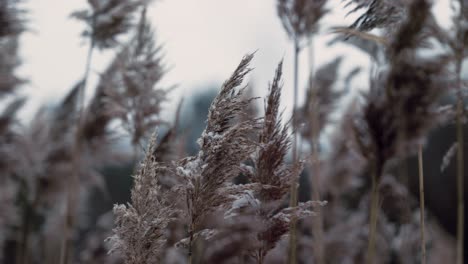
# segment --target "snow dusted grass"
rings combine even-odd
[[[26,100],[14,93],[23,81],[16,76],[18,38],[24,29],[23,17],[14,0],[0,3],[0,99],[5,102],[0,118],[0,260],[6,263],[270,263],[415,263],[442,256],[440,233],[428,233],[424,227],[436,227],[435,221],[424,219],[424,214],[391,167],[419,150],[422,183],[422,149],[425,138],[433,127],[457,121],[458,141],[442,160],[442,171],[448,166],[452,157],[457,155],[459,189],[457,262],[463,262],[463,117],[464,113],[461,68],[464,57],[466,11],[462,0],[456,36],[452,36],[434,22],[429,1],[347,1],[363,14],[351,26],[334,30],[341,34],[332,42],[345,41],[368,53],[377,70],[371,72],[367,93],[351,100],[341,116],[334,111],[351,88],[351,80],[360,69],[350,70],[342,83],[339,69],[343,58],[338,58],[314,70],[311,57],[309,81],[304,105],[298,105],[298,82],[294,83],[294,116],[282,116],[281,91],[290,87],[282,83],[283,63],[278,64],[264,101],[263,113],[252,113],[258,98],[249,98],[245,82],[255,54],[246,55],[221,87],[209,108],[205,129],[197,141],[200,150],[190,157],[183,150],[184,136],[179,133],[179,112],[173,124],[161,117],[162,104],[169,100],[171,87],[158,86],[165,73],[161,49],[154,39],[154,31],[146,18],[147,0],[89,0],[89,9],[73,13],[73,17],[85,23],[83,35],[89,42],[89,54],[83,77],[58,106],[41,109],[30,124],[20,124],[15,117]],[[314,54],[310,40],[321,31],[320,21],[331,5],[326,0],[278,0],[277,5],[279,17],[294,44],[295,55],[307,48]],[[106,184],[100,172],[107,166],[131,159],[138,160],[143,148],[145,154],[133,173],[130,202],[115,205],[112,213],[102,214],[93,226],[86,217],[92,190],[106,194]],[[103,49],[115,51],[115,58],[102,73],[94,95],[88,105],[84,102],[87,79],[92,63],[92,53]],[[131,158],[112,149],[122,132],[130,139],[134,154]],[[419,55],[433,41],[447,46],[447,54],[428,57]],[[457,106],[440,106],[440,98],[448,94],[447,87],[457,87]],[[326,126],[336,127],[325,152],[320,142]],[[299,201],[298,190],[303,190],[310,186],[306,199]],[[301,187],[298,183],[302,173],[310,176]],[[373,28],[381,28],[384,34],[374,35]]]

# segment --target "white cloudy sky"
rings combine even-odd
[[[292,78],[292,47],[276,14],[275,0],[163,0],[154,2],[148,14],[156,28],[158,41],[164,45],[166,62],[172,68],[163,81],[168,84],[178,84],[178,89],[174,92],[172,104],[167,107],[172,108],[181,94],[188,97],[193,93],[195,88],[215,82],[220,84],[229,76],[244,54],[257,50],[253,65],[254,69],[249,82],[256,87],[257,96],[266,93],[268,83],[279,60],[284,58],[284,89],[285,93],[284,106],[291,102]],[[42,103],[54,102],[62,97],[83,74],[87,49],[87,43],[79,37],[84,25],[69,18],[70,12],[87,7],[87,1],[83,0],[32,0],[25,3],[29,13],[29,26],[31,30],[22,38],[21,49],[23,64],[19,73],[31,81],[23,90],[31,99],[26,111],[27,116]],[[314,43],[315,63],[320,64],[330,60],[339,55],[346,55],[343,71],[357,65],[367,67],[368,59],[352,49],[342,45],[331,48],[325,46],[326,40],[332,37],[326,27],[337,25],[348,25],[356,16],[345,17],[344,3],[337,1],[331,12],[323,21],[323,30]],[[91,80],[87,94],[91,94],[92,84],[96,82],[97,74],[104,69],[112,55],[111,52],[100,53],[95,51],[93,59]],[[300,78],[304,84],[307,76],[308,53],[301,54],[301,69]],[[447,12],[447,7],[439,4],[438,12]],[[365,87],[365,79],[361,79],[360,83]]]

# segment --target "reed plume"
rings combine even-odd
[[[149,2],[148,0],[133,0],[129,1],[115,0],[88,0],[90,7],[89,9],[77,11],[72,14],[73,17],[86,23],[87,27],[83,32],[82,35],[91,39],[96,47],[103,49],[115,47],[119,43],[117,39],[118,37],[135,27],[134,14],[139,8],[146,6]]]
[[[114,235],[108,239],[113,245],[110,252],[118,251],[123,255],[125,262],[130,264],[145,263],[154,263],[160,261],[160,256],[166,243],[166,235],[165,231],[168,225],[176,214],[177,210],[166,198],[167,196],[161,194],[161,187],[159,181],[160,174],[163,174],[167,168],[155,160],[154,152],[156,147],[156,135],[153,135],[150,141],[146,156],[134,177],[134,184],[131,195],[131,205],[114,205],[115,223],[116,227],[113,229]]]
[[[318,201],[311,201],[287,208],[281,209],[281,202],[288,193],[291,188],[291,183],[296,182],[303,167],[302,162],[296,160],[296,164],[286,165],[285,158],[291,144],[288,132],[288,124],[281,125],[279,109],[281,94],[282,83],[281,79],[282,75],[282,61],[278,66],[272,83],[269,88],[270,92],[265,102],[265,115],[262,129],[260,133],[258,143],[260,147],[253,161],[254,167],[248,170],[247,176],[251,183],[259,189],[253,191],[256,203],[252,203],[253,210],[255,210],[255,218],[260,219],[260,224],[262,231],[257,233],[257,238],[261,246],[252,254],[257,263],[263,263],[270,250],[274,248],[284,234],[290,231],[290,221],[293,219],[300,219],[314,214],[312,207],[325,204]]]
[[[298,94],[299,54],[301,49],[302,41],[307,38],[311,43],[312,34],[318,30],[318,21],[328,12],[325,8],[326,0],[279,0],[277,3],[277,12],[285,30],[294,44],[294,65],[293,102],[292,127],[293,131],[292,154],[293,163],[296,164],[299,158],[297,137],[298,125],[296,110],[297,110]],[[293,218],[291,225],[289,263],[296,263],[296,222]],[[291,186],[290,206],[296,206],[298,197],[297,183],[296,179],[292,179]]]
[[[417,35],[423,27],[425,19],[428,17],[430,5],[424,1],[413,1],[409,7],[407,20],[395,34],[394,40],[389,51],[391,66],[387,76],[382,80],[373,83],[368,98],[368,102],[363,111],[364,126],[368,136],[359,139],[362,153],[372,162],[372,200],[370,238],[368,253],[369,264],[373,261],[375,232],[377,222],[378,188],[379,179],[384,169],[384,165],[387,161],[408,151],[416,149],[417,143],[427,132],[430,127],[434,125],[430,118],[434,110],[435,104],[442,91],[441,86],[445,80],[441,76],[445,64],[439,60],[428,62],[412,56],[412,61],[408,60],[409,51],[416,47]],[[405,114],[405,120],[404,124],[400,121],[398,114]]]
[[[134,147],[138,146],[152,128],[163,123],[159,114],[162,108],[162,103],[166,102],[169,89],[160,88],[160,81],[166,72],[161,55],[161,49],[156,43],[154,35],[154,31],[146,19],[146,11],[143,10],[138,27],[136,28],[134,38],[126,45],[124,45],[114,59],[111,79],[104,92],[106,95],[106,108],[109,114],[117,119],[121,121],[123,127],[131,137],[131,142]]]
[[[206,128],[198,140],[200,150],[196,156],[186,158],[179,162],[176,172],[182,180],[182,184],[177,188],[186,198],[186,214],[189,220],[189,241],[188,246],[189,262],[191,262],[192,249],[194,237],[198,232],[201,221],[205,216],[223,206],[233,199],[227,184],[240,173],[240,164],[256,149],[249,136],[255,131],[259,121],[251,118],[239,123],[235,123],[252,99],[243,99],[242,94],[245,88],[237,89],[242,83],[244,78],[250,70],[248,66],[253,57],[253,53],[244,57],[232,75],[223,85],[219,93],[210,106]]]

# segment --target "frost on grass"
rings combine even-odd
[[[326,203],[312,201],[302,203],[295,207],[283,207],[282,204],[290,190],[292,179],[297,178],[302,170],[302,163],[292,164],[286,164],[285,158],[290,146],[290,141],[288,131],[288,124],[282,125],[280,120],[279,107],[282,84],[282,63],[279,63],[274,79],[270,87],[270,92],[265,101],[265,116],[260,128],[255,151],[252,156],[251,165],[243,164],[241,168],[249,183],[232,187],[234,200],[224,216],[225,221],[232,222],[231,227],[237,224],[237,228],[247,228],[249,232],[243,236],[243,240],[250,244],[250,247],[242,249],[244,254],[251,257],[258,263],[262,263],[269,251],[275,247],[280,240],[289,230],[291,218],[300,219],[314,215],[313,207],[322,206]],[[219,239],[228,244],[224,236],[213,237],[213,245],[217,244]],[[249,225],[243,221],[247,217],[251,220]],[[232,239],[231,244],[236,247],[236,240]],[[211,254],[217,255],[213,248]],[[231,232],[232,236],[237,235]]]
[[[131,193],[131,204],[114,206],[115,222],[114,235],[108,239],[112,244],[111,252],[118,251],[122,254],[126,263],[156,263],[160,260],[161,254],[164,249],[167,240],[165,231],[168,225],[176,215],[177,211],[170,202],[165,199],[166,196],[161,194],[161,188],[159,184],[159,175],[165,172],[166,168],[156,162],[153,154],[156,146],[156,137],[154,134],[150,141],[148,150],[145,158],[141,164],[134,178],[134,186]]]
[[[254,54],[245,56],[231,77],[223,85],[218,95],[213,101],[209,109],[207,125],[199,140],[200,150],[196,156],[186,158],[178,162],[176,173],[185,181],[177,188],[186,198],[186,213],[189,219],[191,236],[197,230],[199,224],[203,217],[226,205],[232,198],[232,193],[228,187],[234,177],[238,176],[241,164],[256,149],[250,137],[258,125],[258,120],[250,118],[241,122],[237,122],[252,99],[246,99],[242,96],[245,88],[238,88],[242,83],[246,74],[250,71],[248,66]]]
[[[457,151],[458,147],[458,143],[456,142],[452,144],[443,157],[442,163],[441,164],[440,171],[443,172],[447,169],[455,155]]]
[[[279,112],[282,84],[282,61],[277,67],[273,81],[269,88],[269,93],[265,103],[265,114],[263,126],[259,138],[259,146],[253,160],[254,165],[249,180],[253,183],[259,184],[261,187],[255,194],[260,203],[260,207],[256,211],[256,216],[261,222],[262,230],[256,234],[256,238],[262,245],[251,253],[258,262],[262,263],[268,252],[275,247],[280,240],[289,230],[291,218],[300,219],[313,215],[312,207],[325,204],[310,201],[306,203],[302,203],[295,207],[281,208],[281,204],[291,188],[291,182],[296,182],[303,168],[302,161],[295,164],[286,164],[285,158],[290,146],[290,138],[288,132],[288,123],[282,126]]]

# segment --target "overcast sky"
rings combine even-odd
[[[250,78],[250,82],[256,89],[256,95],[264,95],[277,63],[284,57],[284,90],[283,107],[288,106],[292,99],[292,44],[288,39],[276,14],[275,0],[161,0],[153,3],[148,14],[156,29],[158,42],[163,44],[166,61],[171,69],[164,79],[164,83],[179,85],[168,108],[173,108],[181,94],[188,97],[198,88],[214,83],[220,85],[230,75],[245,53],[257,51],[253,64],[255,69]],[[30,0],[24,5],[29,12],[29,32],[24,35],[21,42],[21,53],[23,64],[19,73],[31,81],[23,90],[31,99],[26,111],[29,116],[40,104],[58,101],[83,75],[88,44],[79,36],[85,26],[77,21],[70,19],[69,15],[76,10],[87,8],[87,1],[83,0]],[[338,25],[349,25],[357,16],[345,17],[344,3],[335,0],[337,6],[330,6],[331,11],[322,22],[322,31],[314,41],[315,63],[321,64],[331,60],[339,55],[346,55],[342,71],[345,72],[355,66],[368,67],[368,59],[360,53],[343,44],[330,48],[325,45],[326,41],[333,37],[326,28]],[[88,86],[87,95],[91,94],[99,72],[103,70],[112,57],[112,52],[95,52],[93,58],[91,80]],[[308,54],[307,50],[301,54],[300,78],[304,88],[307,76]],[[438,4],[438,12],[447,12],[446,6]],[[365,87],[367,81],[362,77],[357,83]]]

